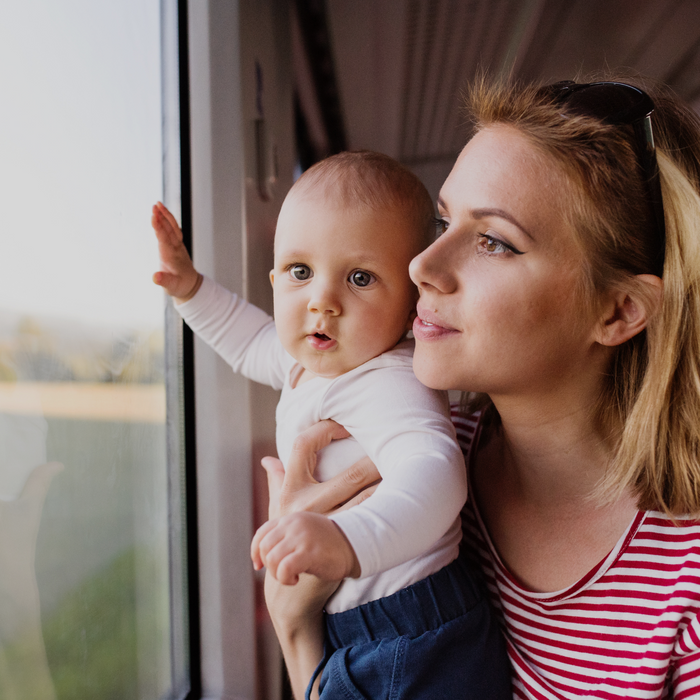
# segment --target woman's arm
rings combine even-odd
[[[309,682],[323,655],[324,634],[322,620],[322,612],[325,602],[332,594],[337,587],[337,582],[325,582],[313,576],[302,574],[298,583],[294,586],[285,586],[266,573],[265,582],[265,596],[268,610],[283,653],[294,697],[298,700],[303,700]]]
[[[319,484],[313,477],[316,464],[316,453],[335,439],[347,438],[348,432],[332,421],[322,421],[305,431],[297,438],[285,472],[280,461],[273,458],[264,458],[263,465],[267,472],[270,497],[269,517],[273,518],[299,511],[326,513],[339,508],[349,508],[367,498],[374,491],[370,486],[378,481],[379,475],[370,459],[363,459],[333,479]],[[337,587],[337,583],[328,583],[311,576],[302,576],[297,586],[284,586],[267,574],[265,581],[265,596],[268,609],[283,652],[295,699],[302,700],[309,681],[323,654],[323,637],[322,614],[324,603]]]

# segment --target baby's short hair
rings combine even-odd
[[[289,195],[303,198],[309,194],[321,193],[338,201],[344,206],[364,206],[374,210],[379,210],[393,207],[401,209],[406,215],[407,221],[414,223],[420,252],[433,241],[435,232],[433,203],[427,189],[414,173],[396,160],[384,154],[367,150],[340,152],[315,164],[301,175],[290,191]]]

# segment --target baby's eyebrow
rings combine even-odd
[[[299,258],[299,259],[303,258],[308,257],[309,251],[307,250],[297,250],[283,249],[276,251],[281,255],[282,255],[286,258]]]
[[[352,266],[364,267],[365,266],[373,266],[379,264],[376,258],[369,255],[364,256],[360,256],[352,257],[348,262],[352,264]]]
[[[339,255],[335,260],[340,264],[345,264],[351,267],[370,267],[380,265],[379,259],[369,253],[367,254],[349,255],[342,257]],[[308,250],[284,250],[276,252],[276,260],[287,262],[293,261],[298,263],[302,263],[308,260],[311,256]]]

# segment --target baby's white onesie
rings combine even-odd
[[[362,571],[360,579],[346,579],[325,606],[328,613],[340,612],[391,594],[443,568],[457,556],[461,530],[459,514],[467,495],[466,474],[462,454],[457,444],[446,393],[428,389],[417,380],[412,369],[413,341],[404,341],[391,350],[334,379],[316,377],[295,387],[301,367],[280,344],[272,319],[267,314],[205,277],[195,297],[176,307],[188,325],[234,369],[250,379],[283,390],[277,409],[277,449],[283,464],[288,460],[294,439],[302,430],[323,419],[333,419],[350,431],[352,438],[336,441],[320,452],[315,478],[323,482],[368,454],[383,478],[375,493],[362,504],[331,516],[346,535],[356,554]]]

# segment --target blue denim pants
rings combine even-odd
[[[325,616],[326,628],[325,655],[307,689],[307,698],[317,675],[321,672],[320,697],[324,700],[512,700],[511,672],[502,635],[479,574],[462,553],[455,561],[436,573],[394,594],[347,611]]]

